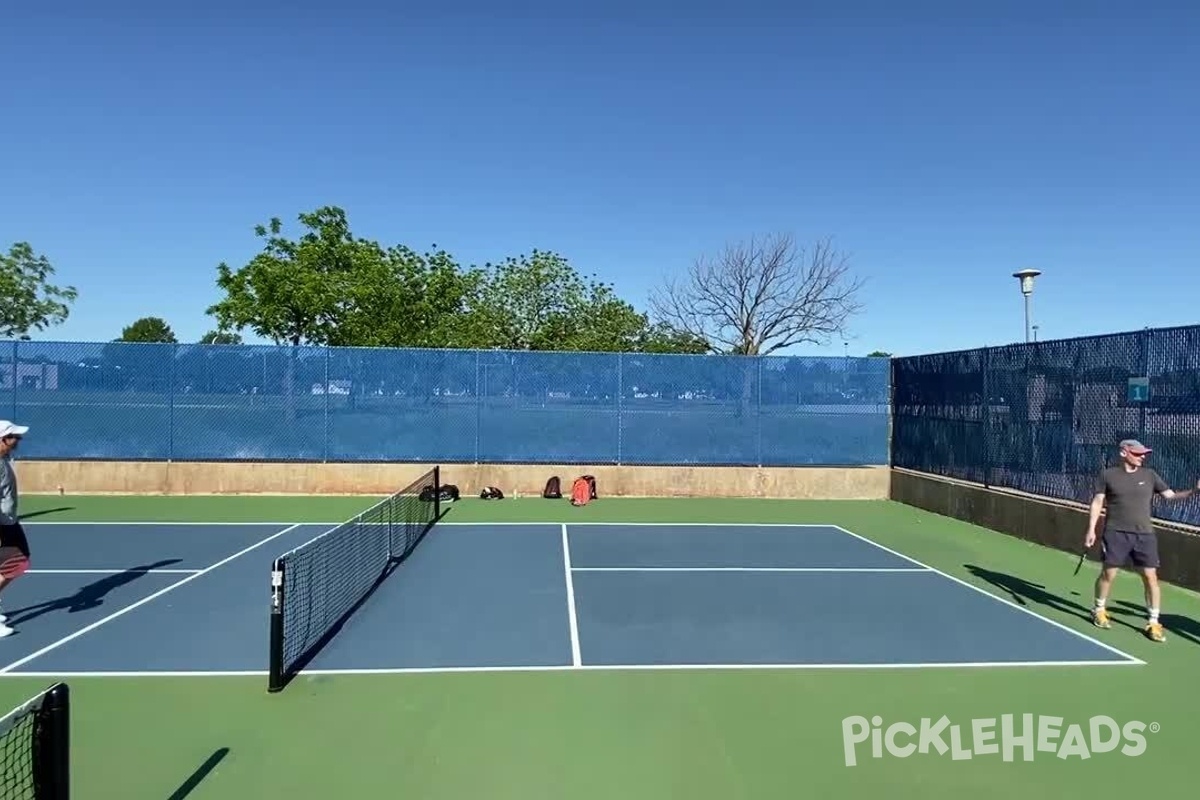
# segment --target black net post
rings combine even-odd
[[[269,675],[268,690],[273,693],[282,690],[285,685],[283,658],[283,641],[284,637],[283,614],[285,587],[285,565],[282,559],[277,559],[272,566],[271,577],[271,602],[269,640]]]
[[[33,772],[36,800],[69,800],[70,792],[70,705],[69,688],[66,683],[57,683],[43,695],[41,711],[36,715],[33,745]]]

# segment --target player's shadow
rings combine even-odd
[[[1172,633],[1194,644],[1200,645],[1200,622],[1187,617],[1171,613],[1160,613],[1160,621],[1167,632]],[[1117,600],[1110,605],[1110,613],[1114,618],[1125,617],[1130,617],[1140,626],[1145,624],[1146,610],[1144,606],[1126,601]]]
[[[102,605],[106,596],[114,590],[129,584],[154,569],[161,569],[177,563],[182,559],[167,559],[150,564],[132,567],[121,572],[106,576],[83,586],[73,595],[13,610],[7,612],[10,618],[6,624],[16,625],[28,622],[48,613],[64,610],[71,614],[93,609]]]
[[[221,747],[208,757],[204,763],[182,784],[171,794],[167,800],[183,800],[191,795],[200,784],[225,757],[229,752],[229,748]]]
[[[1025,579],[966,563],[964,567],[977,577],[991,584],[1008,595],[1011,600],[1021,606],[1038,605],[1091,622],[1091,606],[1086,606],[1051,592],[1043,585],[1030,582]],[[1132,625],[1114,614],[1115,622],[1140,630],[1141,624]]]

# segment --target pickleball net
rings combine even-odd
[[[22,703],[0,719],[0,800],[68,800],[70,787],[69,687],[64,683],[57,683]]]
[[[272,567],[269,675],[269,691],[280,691],[333,637],[341,627],[401,561],[409,555],[440,516],[440,468],[436,466],[418,480],[361,513],[278,557]]]

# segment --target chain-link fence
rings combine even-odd
[[[65,459],[295,461],[381,461],[747,465],[880,465],[888,463],[889,361],[885,358],[806,358],[200,345],[32,342],[0,344],[0,413],[33,428],[21,452],[26,458]]]
[[[1148,463],[1176,489],[1194,488],[1200,476],[1200,325],[899,358],[893,360],[894,404],[892,454],[894,466],[1077,502],[1089,502],[1097,473],[1117,460],[1117,445],[1123,438],[1137,438],[1155,450]],[[1155,514],[1162,519],[1200,525],[1200,497],[1181,501],[1156,501]]]

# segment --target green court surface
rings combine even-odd
[[[1073,575],[1075,557],[892,502],[657,499],[602,499],[582,508],[543,499],[465,500],[451,507],[446,521],[573,521],[825,523],[839,525],[1142,659],[1145,665],[1058,667],[535,672],[302,676],[280,694],[268,695],[261,677],[71,677],[75,800],[341,798],[648,800],[768,800],[803,797],[984,798],[1040,797],[1077,798],[1115,797],[1189,785],[1192,746],[1200,737],[1200,597],[1175,587],[1164,587],[1163,608],[1169,641],[1157,645],[1140,635],[1143,612],[1140,584],[1133,574],[1120,577],[1114,600],[1116,625],[1098,632],[1086,621],[1094,564]],[[28,521],[107,520],[336,522],[371,504],[375,498],[45,497],[22,500]],[[972,720],[1008,716],[1061,717],[1050,749],[1008,763],[997,753],[955,760],[949,752],[872,758],[869,745],[860,745],[856,766],[845,765],[841,720],[852,715],[913,724],[946,716],[962,730],[963,747],[971,747]],[[1147,724],[1145,752],[1131,757],[1116,751],[1064,757],[1053,751],[1073,724],[1088,738],[1090,717]],[[6,710],[48,685],[52,679],[5,676],[0,681],[0,703]],[[209,773],[193,777],[213,755],[221,756]],[[893,613],[884,597],[877,610],[884,619]],[[854,636],[831,626],[825,636]],[[820,617],[825,606],[802,610]]]

